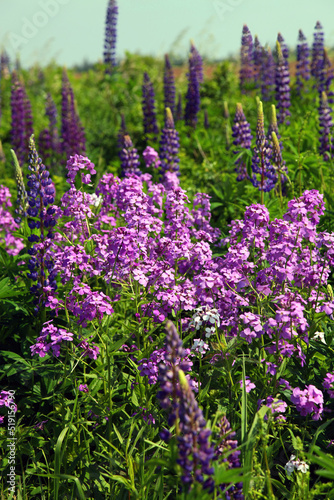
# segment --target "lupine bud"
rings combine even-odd
[[[145,71],[144,76],[142,90],[143,99],[142,102],[144,130],[145,135],[151,134],[156,135],[160,132],[159,131],[157,124],[155,106],[155,96],[153,86],[148,74]]]
[[[112,68],[116,66],[116,50],[117,28],[116,30],[118,12],[118,8],[116,0],[109,0],[107,9],[106,22],[105,34],[104,53],[104,62],[106,66],[106,73],[112,73]]]
[[[319,136],[320,143],[319,148],[319,152],[323,157],[324,161],[328,161],[331,159],[333,146],[332,145],[332,136],[333,122],[331,114],[331,109],[329,106],[327,97],[325,92],[322,92],[320,104],[319,109],[319,118],[320,138]]]
[[[11,151],[15,174],[16,183],[17,187],[17,196],[15,214],[18,216],[13,220],[18,224],[22,221],[22,217],[25,217],[27,214],[26,209],[27,211],[27,195],[25,187],[23,178],[22,171],[15,153],[12,149]]]
[[[125,135],[123,139],[123,148],[120,154],[122,171],[122,176],[125,176],[127,174],[132,174],[141,175],[141,172],[139,168],[140,164],[139,157],[137,150],[133,145],[131,139],[129,135]]]
[[[289,50],[287,46],[281,33],[278,33],[277,37],[277,41],[279,42],[283,57],[285,64],[288,68],[289,65],[288,60],[289,54]]]
[[[290,99],[290,85],[289,87],[290,79],[289,70],[285,62],[281,49],[279,42],[276,43],[277,52],[276,75],[275,79],[276,83],[276,97],[278,113],[278,123],[284,123],[289,124],[288,118],[291,114],[289,108],[291,104]]]

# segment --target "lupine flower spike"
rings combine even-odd
[[[314,39],[312,47],[311,71],[311,74],[315,79],[317,83],[315,84],[317,85],[320,78],[321,72],[323,65],[324,40],[324,34],[323,29],[321,24],[318,20],[315,26]]]
[[[106,66],[106,73],[112,73],[112,68],[116,66],[116,50],[117,28],[116,30],[118,12],[118,8],[116,0],[109,0],[107,9],[106,22],[105,36],[104,51],[104,62]]]
[[[160,148],[159,155],[161,162],[161,166],[163,173],[168,172],[175,172],[175,173],[179,171],[179,160],[178,156],[179,150],[179,133],[175,130],[174,123],[172,113],[170,109],[166,107],[166,115],[165,126],[162,132],[160,143]]]
[[[278,33],[277,40],[279,42],[284,60],[287,67],[289,66],[288,57],[289,59],[289,50],[287,46],[281,33]]]
[[[287,170],[285,162],[282,157],[281,151],[281,147],[277,135],[273,130],[272,135],[272,164],[276,167],[279,187],[279,192],[281,203],[283,205],[282,198],[282,185],[286,180],[286,176]]]
[[[263,205],[263,191],[270,191],[274,186],[277,179],[274,168],[271,163],[272,151],[268,141],[265,135],[264,124],[264,119],[262,102],[258,100],[258,112],[256,134],[256,145],[253,151],[252,165],[253,175],[251,179],[252,184],[256,187],[258,187],[261,192],[261,202]],[[260,174],[260,180],[258,180],[256,174]]]
[[[165,56],[164,79],[164,108],[170,108],[170,109],[174,118],[175,115],[175,83],[173,70],[167,53]]]
[[[121,151],[120,155],[122,171],[123,178],[127,174],[132,174],[141,175],[141,172],[139,168],[140,164],[139,157],[137,150],[133,145],[131,139],[129,135],[125,135],[123,139],[123,148]]]
[[[33,132],[32,123],[31,105],[26,93],[23,82],[20,81],[15,71],[14,71],[12,76],[11,103],[12,118],[11,129],[11,143],[15,151],[20,163],[24,163],[29,149],[29,138]]]
[[[299,31],[297,49],[296,79],[297,92],[299,96],[305,88],[305,82],[310,79],[310,71],[309,48],[306,39],[301,29]]]
[[[261,84],[262,62],[262,51],[263,49],[257,35],[255,35],[254,40],[253,66],[253,76],[256,89],[257,88],[259,88]]]
[[[27,199],[27,195],[25,187],[21,168],[15,153],[12,149],[11,152],[12,155],[15,174],[16,183],[17,187],[17,196],[15,213],[17,217],[14,219],[17,224],[20,224],[22,220],[22,217],[26,217],[27,213],[27,206],[28,204]]]
[[[226,149],[229,150],[231,141],[230,134],[231,136],[230,117],[228,106],[228,102],[226,101],[225,101],[223,103],[224,110],[225,128],[225,129]]]
[[[262,49],[262,62],[261,77],[262,75],[261,82],[261,93],[263,101],[271,101],[273,97],[275,88],[275,62],[270,48],[268,47]]]
[[[240,149],[247,149],[250,150],[251,146],[251,142],[252,138],[250,126],[245,117],[241,103],[237,103],[237,107],[232,128],[233,145],[239,149],[234,150],[234,154],[240,154]],[[249,178],[247,170],[245,161],[242,156],[235,161],[236,166],[235,171],[238,173],[237,180],[238,181]]]
[[[291,114],[289,110],[291,104],[290,99],[290,79],[289,70],[285,62],[279,42],[277,42],[276,45],[277,52],[276,75],[275,79],[276,83],[276,97],[278,113],[278,123],[285,123],[289,126],[289,122],[288,118]]]
[[[274,104],[272,104],[271,107],[270,121],[268,129],[267,137],[270,143],[272,142],[272,133],[274,132],[279,140],[280,140],[281,136],[280,136],[278,128],[276,112],[276,108]],[[282,152],[283,148],[281,141],[280,143],[280,148]]]
[[[145,135],[151,134],[156,135],[160,132],[157,125],[155,105],[155,95],[152,83],[146,71],[144,75],[142,90],[143,99],[142,102],[144,131]]]
[[[240,71],[239,75],[240,87],[242,93],[246,93],[247,86],[252,82],[253,78],[253,41],[251,33],[249,29],[245,23],[242,32],[241,46],[240,59]]]
[[[187,74],[188,80],[188,87],[186,96],[185,117],[185,123],[196,129],[198,118],[198,114],[200,107],[200,80],[203,76],[200,63],[201,60],[198,52],[192,44],[189,59],[189,70]]]
[[[319,124],[320,134],[319,141],[320,139],[319,152],[325,161],[329,161],[332,156],[332,143],[333,139],[332,135],[333,131],[333,122],[331,114],[331,109],[328,103],[328,100],[325,92],[322,92],[320,104],[319,109]]]

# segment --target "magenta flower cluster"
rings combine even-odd
[[[324,403],[322,391],[318,389],[313,385],[309,385],[303,390],[297,387],[298,388],[293,389],[293,392],[291,396],[291,402],[295,404],[298,412],[303,416],[312,415],[312,420],[320,420],[323,412],[323,403]]]

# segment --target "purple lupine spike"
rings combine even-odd
[[[319,141],[320,139],[319,152],[325,161],[329,161],[332,156],[332,136],[333,122],[331,114],[331,109],[329,105],[326,93],[322,92],[319,109],[319,124],[320,134]]]
[[[175,424],[178,453],[177,463],[181,466],[183,474],[181,480],[188,491],[195,481],[201,483],[205,489],[213,489],[213,480],[212,475],[214,470],[210,463],[214,457],[214,450],[208,441],[212,431],[206,428],[206,422],[193,394],[183,370],[183,362],[177,363],[177,358],[185,358],[185,353],[181,340],[173,323],[168,321],[166,329],[166,352],[165,359],[171,364],[160,363],[158,379],[160,390],[157,395],[162,407],[171,409],[168,421],[169,426]],[[168,442],[172,436],[166,428],[160,434],[161,439]],[[204,483],[204,475],[209,476]]]
[[[23,85],[24,97],[24,103],[25,125],[25,138],[24,136],[25,144],[25,150],[28,151],[29,149],[29,144],[30,138],[33,134],[33,121],[31,104],[26,92],[26,91]]]
[[[256,88],[259,88],[261,84],[262,64],[262,60],[263,54],[262,47],[257,35],[255,35],[254,40],[253,62],[253,75],[254,81]]]
[[[210,125],[208,115],[208,111],[206,110],[204,110],[204,127],[206,130],[210,128]]]
[[[51,257],[47,254],[48,244],[54,238],[53,229],[55,222],[54,216],[55,210],[53,207],[46,208],[55,202],[55,189],[48,171],[39,156],[36,149],[33,136],[31,136],[29,144],[29,162],[27,178],[27,191],[29,207],[27,211],[28,217],[28,225],[33,232],[36,228],[38,235],[35,231],[27,238],[32,245],[28,252],[31,256],[28,263],[29,272],[26,276],[36,283],[29,290],[38,297],[35,309],[37,313],[40,305],[44,306],[44,291],[46,287],[54,291],[57,289],[56,278],[56,273],[53,269],[54,265]]]
[[[286,66],[289,67],[289,61],[288,63],[289,53],[289,49],[285,42],[285,41],[281,33],[279,32],[277,36],[277,41],[279,42],[284,60]]]
[[[1,78],[8,78],[10,74],[10,67],[9,69],[10,64],[10,60],[7,52],[3,49],[1,52],[0,57],[0,70]]]
[[[54,102],[50,93],[48,92],[46,102],[46,115],[49,119],[49,133],[51,141],[51,147],[55,152],[60,152],[59,136],[58,134],[57,121],[58,115],[57,108]]]
[[[275,80],[276,84],[276,97],[278,113],[278,123],[286,123],[288,126],[290,122],[289,122],[288,118],[291,114],[289,108],[291,104],[290,97],[290,85],[289,87],[290,79],[289,70],[285,62],[281,49],[279,42],[276,42],[277,52],[277,59]]]
[[[323,64],[322,68],[320,72],[318,90],[320,95],[324,91],[327,96],[328,103],[332,104],[334,101],[333,97],[334,95],[333,91],[331,89],[331,85],[334,78],[333,66],[328,56],[328,53],[326,49],[324,49],[323,58]]]
[[[307,43],[306,38],[301,29],[299,31],[297,49],[296,77],[297,92],[299,96],[305,87],[305,82],[310,79],[310,69],[309,48]]]
[[[15,212],[16,218],[15,216],[14,220],[17,224],[21,224],[22,218],[27,216],[27,210],[28,206],[27,195],[23,178],[22,170],[20,166],[15,152],[11,149],[15,174],[15,177],[17,189],[17,195]]]
[[[73,91],[68,78],[66,70],[64,68],[62,82],[62,111],[61,134],[61,148],[66,157],[66,159],[75,154],[81,154],[85,152],[85,140],[84,131],[75,108],[74,97]]]
[[[321,24],[318,20],[315,26],[314,37],[312,48],[311,70],[311,74],[317,82],[319,80],[321,72],[323,65],[324,39],[324,32]]]
[[[270,48],[268,46],[267,48],[263,48],[262,53],[262,68],[261,73],[262,77],[261,82],[261,94],[263,101],[267,102],[272,100],[274,95],[275,85],[275,62]]]
[[[39,151],[44,160],[44,161],[50,157],[50,153],[52,149],[52,140],[50,134],[50,132],[48,128],[44,128],[40,133],[38,137],[38,145]]]
[[[245,23],[242,32],[241,46],[240,59],[240,70],[239,74],[240,88],[242,93],[246,93],[246,89],[248,84],[252,81],[253,77],[253,41],[251,33],[249,29]]]
[[[125,119],[123,112],[121,115],[121,125],[117,135],[117,141],[119,152],[119,156],[124,146],[124,137],[125,135],[129,135],[127,129],[125,121]]]
[[[180,121],[183,119],[182,101],[182,97],[180,93],[179,92],[178,99],[176,110],[175,122]]]
[[[171,111],[174,118],[175,115],[175,82],[173,69],[170,62],[168,54],[165,54],[164,80],[164,109],[169,108]]]
[[[116,25],[117,27],[118,8],[116,0],[109,0],[107,9],[106,20],[105,36],[104,49],[104,63],[106,66],[106,73],[110,74],[112,72],[112,68],[117,65],[116,60],[116,50],[117,30]]]
[[[185,117],[185,123],[191,127],[196,128],[197,123],[198,119],[198,114],[200,107],[200,81],[199,79],[200,75],[198,59],[198,52],[194,50],[192,45],[189,57],[189,70],[187,74],[188,80],[188,87],[186,96]]]
[[[237,147],[250,150],[251,146],[251,142],[252,138],[250,126],[245,117],[241,103],[237,103],[236,114],[235,112],[234,122],[232,126],[233,145]],[[243,157],[239,157],[235,162],[236,167],[235,170],[238,174],[237,181],[240,181],[249,177],[247,173],[246,163]],[[234,154],[239,154],[240,150],[238,149],[233,151]]]
[[[275,169],[271,162],[272,154],[272,150],[265,134],[262,102],[258,99],[258,112],[256,134],[256,145],[253,151],[252,164],[253,176],[251,179],[252,184],[261,191],[261,200],[263,203],[263,192],[268,192],[273,188],[277,180]],[[256,174],[260,174],[260,180],[257,179]]]
[[[144,74],[142,90],[143,99],[142,101],[143,117],[144,131],[145,135],[152,134],[155,136],[159,133],[159,130],[157,124],[155,106],[155,95],[153,85],[146,71]]]
[[[165,126],[163,130],[161,135],[159,156],[161,161],[161,168],[164,174],[166,171],[172,172],[179,172],[179,160],[178,156],[179,150],[179,135],[174,126],[174,122],[171,110],[168,108],[166,108],[166,117]]]
[[[134,146],[129,135],[125,135],[123,138],[123,146],[122,150],[120,154],[122,173],[123,178],[127,174],[132,174],[141,175],[141,172],[139,168],[140,164],[139,157],[137,150]]]
[[[240,458],[240,451],[236,449],[238,446],[238,441],[235,439],[236,435],[235,431],[232,431],[230,424],[225,415],[223,416],[218,426],[220,436],[221,440],[215,451],[216,457],[218,459],[228,453],[227,458],[223,458],[223,462],[227,462],[229,469],[241,467]],[[240,482],[233,485],[231,485],[225,493],[225,498],[228,500],[244,500],[243,489],[243,483]],[[229,486],[226,484],[220,484],[221,491],[223,491]]]
[[[201,83],[203,82],[203,77],[204,79],[203,72],[203,61],[201,56],[199,52],[195,46],[193,41],[191,41],[191,45],[190,52],[193,58],[193,63],[196,69],[198,82]]]
[[[25,127],[26,123],[25,118],[25,94],[22,83],[20,81],[15,71],[13,71],[12,77],[11,100],[11,110],[12,114],[11,125],[11,145],[16,154],[18,159],[21,164],[25,161],[26,154],[25,133]]]

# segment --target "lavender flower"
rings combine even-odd
[[[319,109],[319,126],[320,132],[319,141],[320,139],[319,152],[325,161],[330,161],[332,154],[332,134],[333,122],[331,114],[331,109],[328,103],[328,100],[325,92],[322,92],[320,104]]]
[[[140,164],[139,157],[137,150],[133,145],[131,139],[129,135],[125,135],[123,139],[123,148],[120,154],[121,161],[122,175],[123,177],[127,174],[132,174],[141,175],[141,172],[139,168]]]
[[[262,64],[261,73],[262,77],[261,82],[261,93],[263,101],[271,101],[273,97],[275,86],[275,62],[270,48],[268,47],[262,49]]]
[[[175,112],[175,83],[173,70],[169,59],[168,54],[165,54],[164,80],[164,108],[170,108],[170,109],[174,118]]]
[[[104,62],[106,66],[106,73],[112,73],[112,68],[116,66],[116,46],[117,32],[116,28],[118,12],[118,8],[116,0],[109,0],[107,9],[106,22],[105,34],[104,53]]]
[[[310,79],[310,71],[309,48],[306,39],[301,29],[299,31],[297,49],[296,79],[297,92],[299,96],[303,90],[305,86],[305,82]]]
[[[290,99],[290,79],[289,70],[282,53],[281,48],[278,41],[276,45],[277,49],[277,59],[275,80],[276,84],[276,97],[278,112],[278,123],[285,123],[289,125],[288,117],[291,115],[289,108],[291,104]]]
[[[252,81],[253,77],[253,41],[251,33],[249,29],[245,23],[242,32],[241,46],[240,59],[240,70],[239,74],[240,88],[242,93],[246,93],[247,85]]]
[[[186,96],[185,117],[185,123],[191,127],[196,128],[197,123],[198,119],[198,114],[200,107],[200,83],[202,76],[202,72],[200,62],[200,57],[198,52],[192,44],[189,59],[189,70],[187,74],[188,80],[188,87]]]
[[[160,143],[160,150],[159,155],[161,162],[161,167],[163,172],[169,171],[172,172],[179,172],[179,160],[178,156],[179,150],[179,136],[178,132],[174,129],[174,123],[172,113],[170,109],[166,107],[166,116],[165,127],[162,131]]]
[[[252,138],[250,126],[245,117],[241,103],[237,103],[237,107],[234,119],[234,123],[232,126],[232,130],[233,144],[239,148],[247,149],[250,150],[251,146],[251,142]],[[237,180],[238,181],[248,178],[246,164],[244,159],[241,155],[235,162],[236,167],[235,170],[238,173]],[[240,153],[239,149],[233,150],[234,154],[238,154]]]
[[[157,124],[155,106],[155,96],[153,86],[148,74],[145,71],[144,76],[142,90],[143,99],[142,104],[143,113],[144,121],[144,131],[145,135],[151,134],[156,135],[160,132],[159,131]]]
[[[312,47],[311,71],[311,74],[317,82],[319,80],[321,72],[323,65],[324,39],[324,34],[322,26],[318,20],[315,26],[314,39]]]

